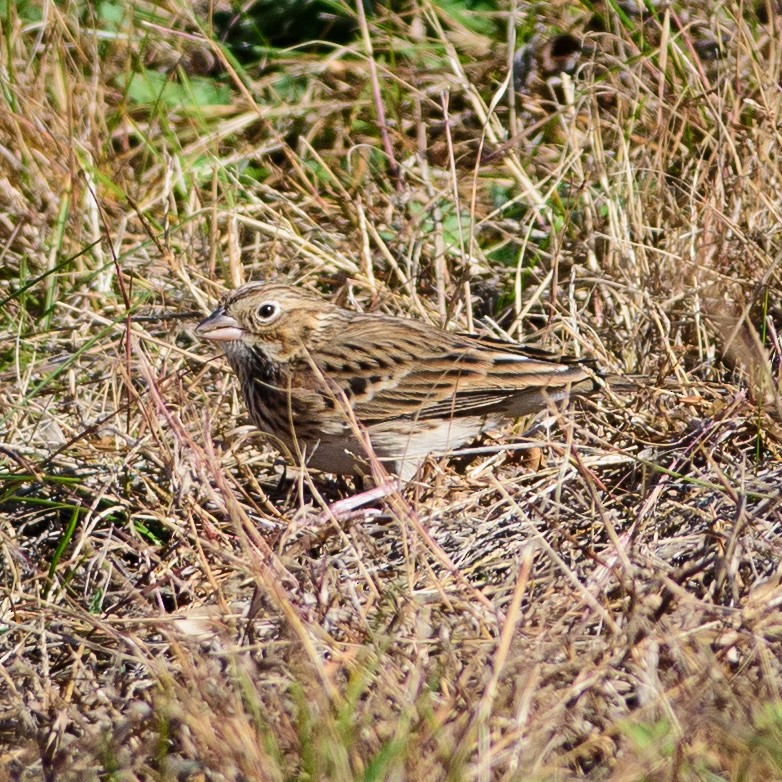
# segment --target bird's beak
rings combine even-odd
[[[226,314],[222,307],[216,310],[196,327],[195,332],[202,338],[220,342],[234,341],[242,339],[244,335],[244,331],[239,325],[238,321],[231,316]]]

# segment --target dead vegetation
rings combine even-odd
[[[245,59],[221,43],[204,6],[174,1],[163,4],[7,4],[0,20],[0,358],[0,779],[387,780],[745,780],[782,778],[782,550],[780,373],[782,33],[775,4],[692,3],[639,12],[635,4],[550,3],[480,6],[409,4],[357,18],[346,43],[255,49]],[[345,306],[386,311],[523,340],[595,359],[605,372],[630,378],[592,401],[543,414],[428,467],[420,482],[340,524],[327,517],[325,503],[353,492],[351,483],[282,470],[275,451],[248,426],[233,379],[191,332],[218,292],[250,278],[277,278],[314,285]]]

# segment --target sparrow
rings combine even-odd
[[[535,413],[568,396],[590,394],[600,386],[595,374],[585,362],[522,348],[511,342],[448,331],[408,318],[355,312],[336,306],[320,296],[289,285],[271,282],[251,282],[226,294],[215,311],[195,328],[198,336],[219,344],[239,381],[251,421],[299,463],[330,473],[370,475],[372,455],[405,483],[414,477],[425,457],[456,449],[507,419]]]

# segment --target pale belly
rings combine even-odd
[[[482,432],[497,425],[500,416],[493,417],[465,417],[456,419],[409,422],[394,422],[370,427],[368,432],[372,445],[372,454],[368,456],[367,449],[353,436],[322,439],[315,443],[289,445],[292,454],[309,466],[322,471],[340,474],[356,474],[368,476],[372,474],[370,463],[373,456],[391,473],[398,475],[403,482],[411,480],[428,454],[441,455],[457,448],[479,436]]]

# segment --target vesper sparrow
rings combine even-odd
[[[511,343],[444,331],[422,322],[379,314],[355,313],[329,303],[318,296],[284,284],[252,282],[226,294],[218,308],[195,329],[199,336],[220,343],[240,383],[253,424],[275,437],[294,458],[318,469],[334,473],[369,474],[365,432],[375,455],[405,482],[414,476],[425,456],[459,447],[505,419],[535,412],[568,395],[589,393],[597,388],[593,373],[582,363],[526,351]]]

